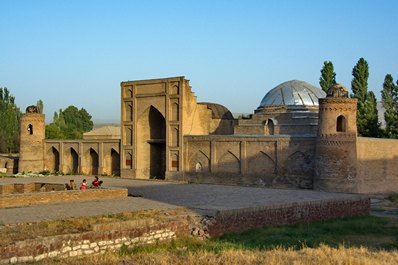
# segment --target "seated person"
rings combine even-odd
[[[92,183],[91,188],[99,188],[103,182],[104,181],[99,181],[99,180],[98,176],[95,176],[95,178],[93,182]]]
[[[77,190],[77,187],[73,179],[71,179],[69,184],[65,184],[67,190]]]

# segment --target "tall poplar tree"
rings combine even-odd
[[[398,81],[396,86],[393,79],[392,74],[386,74],[383,85],[383,89],[381,93],[382,97],[382,103],[385,110],[384,116],[386,123],[385,136],[389,138],[398,138]]]
[[[380,124],[378,120],[377,100],[376,99],[375,94],[372,91],[368,92],[367,97],[364,108],[364,117],[366,121],[366,125],[363,132],[362,133],[363,136],[374,137],[380,137]]]
[[[4,153],[6,152],[8,153],[17,152],[19,148],[19,135],[20,129],[19,125],[21,113],[19,108],[15,105],[15,97],[11,94],[7,88],[0,88],[0,152]]]
[[[330,61],[325,61],[322,69],[321,70],[321,75],[319,83],[322,89],[323,90],[327,93],[330,88],[331,87],[336,84],[336,74],[334,71],[333,63]]]
[[[359,135],[366,136],[365,132],[366,130],[367,122],[365,116],[365,107],[368,91],[367,93],[368,85],[368,76],[369,78],[368,64],[364,58],[360,58],[355,66],[352,71],[353,78],[351,83],[351,87],[353,92],[352,97],[358,99],[357,106],[357,127]]]

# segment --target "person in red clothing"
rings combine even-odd
[[[99,188],[101,186],[102,182],[102,181],[99,180],[98,176],[95,176],[95,178],[93,182],[92,183],[92,184],[90,188]]]
[[[81,190],[86,190],[87,188],[87,186],[86,179],[83,179],[80,189]]]

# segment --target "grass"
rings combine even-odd
[[[47,221],[43,221],[26,224],[6,225],[0,225],[0,246],[6,246],[14,242],[41,237],[66,234],[80,233],[92,230],[92,226],[96,224],[116,222],[132,220],[140,220],[148,218],[156,218],[156,220],[161,221],[166,216],[163,211],[155,210],[144,210],[146,211],[132,212],[128,212],[116,214],[105,215],[88,217],[72,218],[61,220]],[[178,214],[186,210],[182,209],[176,209],[172,212],[168,210],[167,217],[171,214]]]
[[[221,237],[205,241],[194,238],[181,238],[171,242],[130,248],[126,246],[122,247],[119,253],[107,253],[100,255],[62,260],[44,260],[39,264],[174,264],[273,264],[277,265],[282,264],[366,264],[398,264],[398,220],[389,218],[368,216],[298,225],[265,227],[260,229],[254,229],[240,234],[228,234]]]
[[[313,248],[319,247],[323,245],[335,248],[341,245],[348,247],[365,247],[376,250],[380,249],[387,250],[391,250],[398,249],[398,221],[394,219],[370,216],[362,217],[349,218],[331,221],[317,222],[306,224],[283,226],[273,226],[250,230],[242,233],[234,234],[228,234],[206,241],[190,238],[186,238],[174,241],[171,243],[146,246],[141,246],[131,249],[122,249],[122,254],[130,254],[151,253],[161,251],[174,252],[178,253],[182,249],[189,252],[205,251],[216,253],[227,250],[243,250],[254,251],[271,250],[280,247],[286,249],[299,250],[306,247]]]
[[[336,247],[342,244],[346,246],[353,246],[357,247],[364,246],[377,249],[393,249],[398,248],[398,221],[394,219],[384,218],[371,216],[361,217],[349,218],[332,221],[315,222],[315,223],[286,226],[277,226],[251,230],[240,234],[228,234],[221,237],[217,240],[224,242],[231,243],[238,243],[244,246],[245,249],[271,249],[278,245],[287,248],[299,249],[303,246],[312,247],[317,247],[323,244],[333,247]]]

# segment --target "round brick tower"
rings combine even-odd
[[[39,172],[43,170],[44,164],[44,154],[45,124],[45,115],[39,113],[37,106],[30,106],[26,108],[26,113],[22,115],[20,125],[20,144],[19,157],[18,172]]]
[[[356,123],[357,99],[349,98],[348,90],[339,83],[329,89],[326,98],[319,99],[319,124],[317,140],[314,185],[315,189],[327,191],[348,192],[356,192],[357,188],[356,173],[356,147],[357,127]]]

